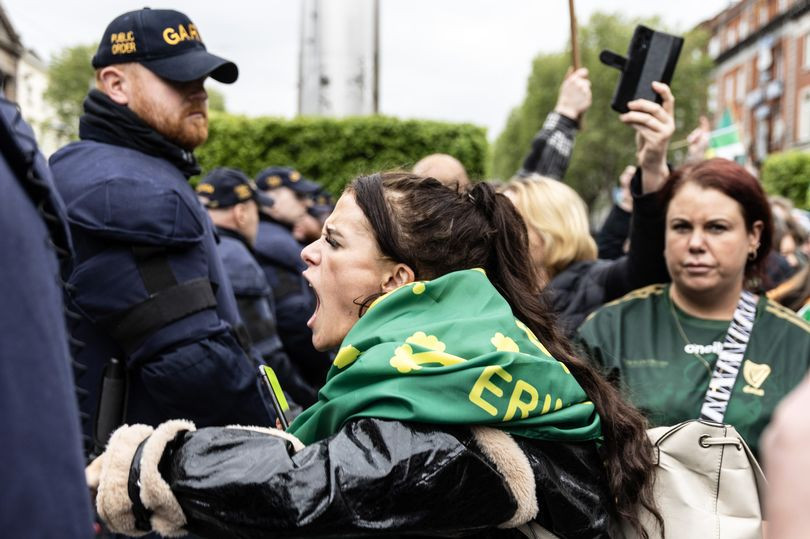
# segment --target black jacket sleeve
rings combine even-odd
[[[596,237],[596,241],[598,248],[598,258],[606,260],[614,260],[619,258],[624,255],[624,243],[628,238],[630,229],[632,214],[615,204],[614,204],[604,223]]]
[[[462,534],[496,526],[509,519],[515,511],[516,503],[500,474],[475,448],[471,437],[417,426],[407,427],[397,422],[366,419],[353,422],[332,437],[291,454],[288,445],[276,438],[249,431],[230,429],[207,429],[187,434],[181,449],[172,456],[166,478],[188,520],[188,531],[206,537],[281,537],[379,534],[383,529],[405,533],[429,530],[438,534]],[[470,505],[471,499],[487,502]]]
[[[663,254],[665,243],[665,217],[660,210],[657,192],[641,194],[641,170],[639,169],[631,181],[630,186],[634,201],[630,232],[630,247],[627,255],[607,264],[600,264],[593,268],[602,274],[594,276],[595,281],[604,283],[604,295],[603,302],[609,302],[635,289],[651,284],[666,282],[670,280]]]
[[[112,530],[127,533],[153,529],[165,535],[187,532],[204,537],[311,537],[408,536],[523,537],[517,527],[531,521],[550,530],[558,537],[607,537],[610,503],[603,469],[594,442],[566,443],[516,438],[494,428],[433,426],[370,418],[351,420],[337,434],[306,447],[278,430],[238,427],[195,429],[192,423],[181,421],[166,422],[155,430],[138,424],[114,432],[107,450],[97,501],[99,512]]]

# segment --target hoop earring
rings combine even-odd
[[[755,248],[749,252],[747,257],[749,261],[754,261],[756,258],[758,249]]]

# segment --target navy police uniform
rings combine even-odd
[[[76,358],[89,368],[77,382],[89,395],[80,406],[91,418],[98,418],[99,381],[104,367],[112,357],[126,361],[128,385],[123,422],[154,424],[173,418],[187,418],[204,425],[244,424],[273,425],[274,416],[260,391],[255,365],[232,330],[239,321],[235,299],[217,253],[212,224],[186,180],[199,171],[192,153],[163,137],[128,108],[117,104],[97,90],[91,90],[84,104],[85,114],[80,121],[80,140],[61,149],[50,159],[57,186],[64,200],[76,251],[76,266],[70,276],[69,305],[81,315],[70,325],[73,336],[86,344]],[[193,22],[176,11],[145,9],[120,16],[108,26],[92,64],[97,68],[117,62],[137,61],[163,78],[175,81],[194,80],[210,75],[221,82],[233,82],[237,73],[234,64],[207,53],[195,28],[194,37],[171,44],[162,38],[163,28],[193,28]],[[122,37],[135,39],[133,47],[119,48],[116,57],[110,51]],[[91,434],[91,424],[85,424],[85,434]]]
[[[273,291],[276,307],[279,334],[288,355],[295,359],[295,363],[308,383],[317,388],[323,385],[330,365],[330,354],[313,349],[311,330],[306,324],[315,310],[315,298],[302,274],[306,267],[301,258],[302,246],[296,241],[288,227],[276,221],[264,213],[260,213],[260,223],[255,248],[257,259],[262,268]],[[259,189],[266,192],[281,186],[288,187],[301,196],[310,196],[321,190],[317,184],[304,178],[296,171],[288,167],[269,167],[260,172],[255,179]]]
[[[240,316],[253,347],[265,363],[274,369],[283,388],[296,403],[306,406],[314,403],[317,397],[317,391],[304,381],[284,350],[277,329],[273,294],[264,272],[254,257],[253,249],[246,237],[236,230],[218,225],[218,250],[235,296]],[[236,169],[220,168],[212,170],[197,187],[198,195],[208,209],[224,209],[253,199],[258,205],[272,205],[272,200],[258,192],[252,180]]]
[[[22,121],[16,105],[0,97],[0,249],[5,259],[0,267],[0,431],[4,434],[0,450],[2,494],[0,501],[0,528],[5,537],[90,537],[92,533],[91,507],[84,476],[77,402],[74,392],[60,281],[60,266],[55,251],[60,254],[62,270],[69,271],[71,261],[70,236],[64,220],[64,208],[54,191],[50,172],[36,146],[32,129]]]

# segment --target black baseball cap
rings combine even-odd
[[[252,199],[256,201],[258,205],[268,207],[273,205],[273,199],[259,192],[254,181],[248,177],[240,169],[221,167],[213,170],[197,185],[196,191],[206,207],[212,209],[227,208]]]
[[[163,79],[176,82],[188,82],[208,76],[222,83],[234,83],[238,77],[238,69],[235,63],[207,52],[197,27],[185,14],[172,10],[145,8],[125,13],[115,18],[107,27],[92,62],[92,66],[97,69],[119,63],[138,62]]]
[[[256,183],[261,190],[268,190],[280,187],[287,187],[299,194],[309,197],[321,191],[321,186],[314,182],[305,178],[295,169],[288,167],[268,167],[260,172],[256,178]]]

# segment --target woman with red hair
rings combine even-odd
[[[773,225],[768,201],[758,181],[740,165],[723,159],[713,159],[675,171],[661,191],[666,224],[664,256],[672,282],[639,289],[597,311],[580,327],[580,337],[591,358],[620,380],[632,402],[646,413],[653,425],[669,425],[698,417],[734,425],[754,451],[777,403],[802,379],[810,364],[810,326],[792,312],[757,293],[763,263],[770,250]]]

